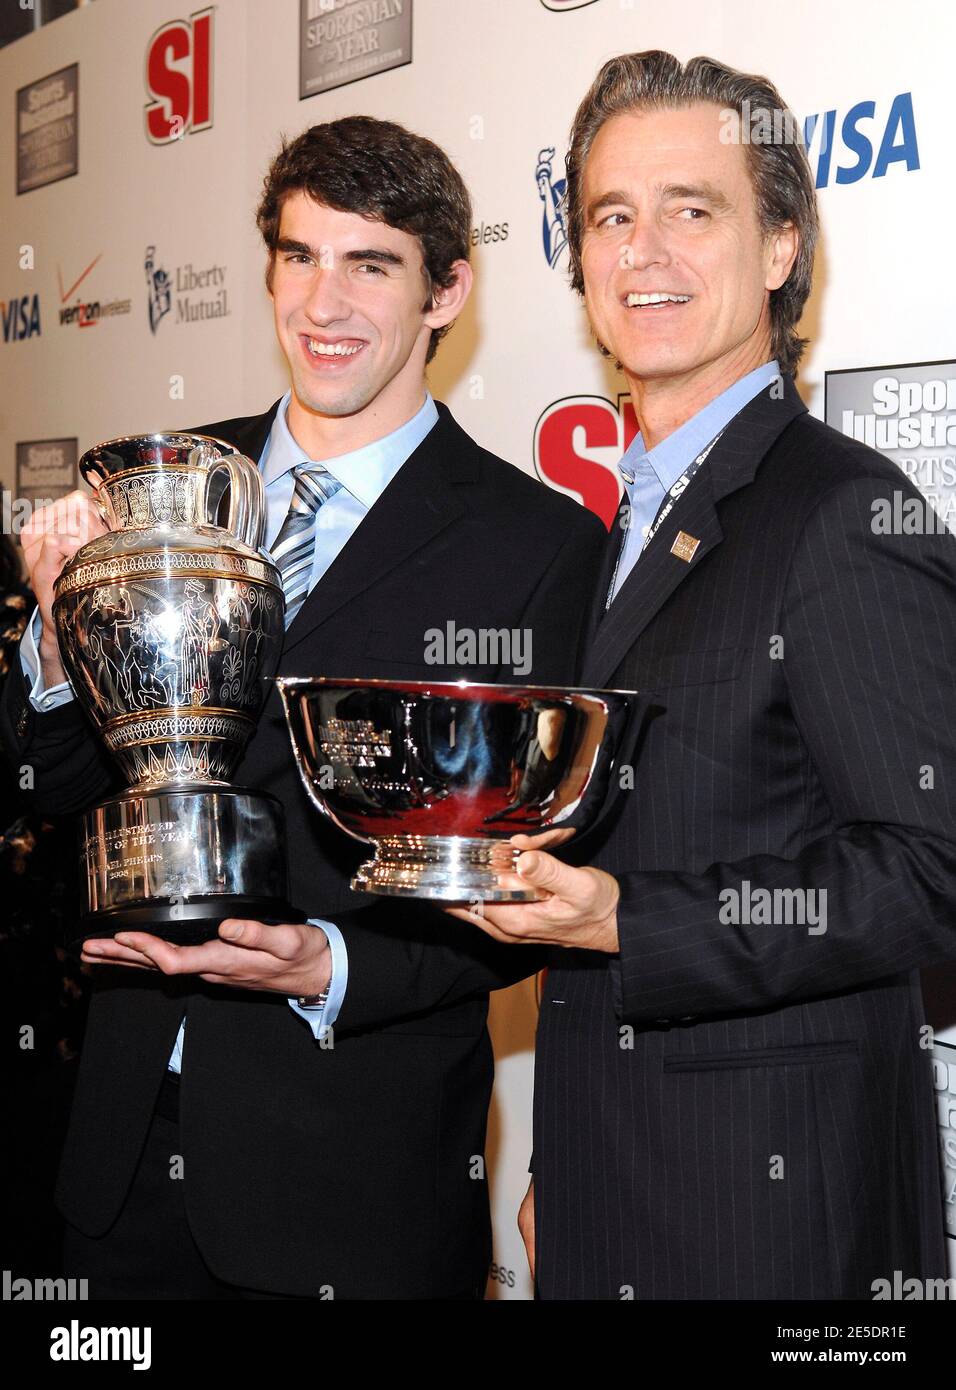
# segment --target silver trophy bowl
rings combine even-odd
[[[231,785],[278,664],[284,634],[284,598],[277,569],[261,546],[265,516],[264,486],[257,466],[221,441],[195,434],[153,434],[108,440],[83,454],[79,467],[110,530],[77,550],[56,581],[53,611],[62,659],[77,697],[120,769],[128,789],[93,806],[83,817],[83,928],[85,935],[108,935],[122,928],[142,927],[181,942],[206,938],[225,916],[289,918],[286,894],[283,817],[280,804],[270,795]]]
[[[512,872],[519,852],[507,842],[510,836],[562,826],[584,831],[605,801],[633,693],[553,687],[313,678],[280,678],[277,683],[283,700],[295,757],[308,795],[319,810],[353,838],[373,844],[375,855],[363,864],[350,884],[355,891],[454,902],[535,901],[535,890],[500,886],[498,874]]]

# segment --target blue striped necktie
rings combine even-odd
[[[272,557],[279,570],[286,601],[286,628],[292,622],[308,594],[314,557],[316,516],[321,506],[343,486],[320,465],[309,463],[298,466],[292,470],[295,482],[289,511],[271,548]]]

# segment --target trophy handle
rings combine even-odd
[[[220,458],[212,463],[207,472],[203,509],[204,517],[208,524],[217,525],[216,517],[209,514],[210,488],[214,477],[223,470],[227,473],[229,493],[229,511],[223,528],[252,548],[258,550],[263,542],[266,517],[265,489],[261,474],[255,464],[247,457],[237,453]],[[216,498],[217,511],[221,491]]]
[[[98,484],[92,486],[92,495],[91,499],[94,507],[109,530],[117,530],[115,514],[108,495]]]

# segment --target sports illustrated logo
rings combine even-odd
[[[212,95],[213,6],[191,15],[188,20],[178,19],[166,23],[151,36],[146,49],[144,81],[151,100],[144,107],[145,132],[149,142],[158,145],[170,143],[189,133],[197,133],[213,126]]]
[[[77,437],[16,442],[16,499],[8,516],[8,492],[2,490],[2,530],[8,534],[18,534],[31,511],[71,492],[77,487]],[[22,523],[17,515],[13,515],[17,510],[17,504],[21,504],[20,513],[25,513]]]
[[[546,147],[538,152],[535,175],[539,196],[543,204],[542,233],[544,256],[553,270],[563,260],[566,265],[567,233],[564,208],[564,200],[566,189],[566,178],[554,178],[555,147]]]
[[[412,62],[413,0],[300,0],[299,41],[299,98],[304,99]]]
[[[177,265],[171,277],[164,268],[156,265],[156,246],[148,246],[144,263],[148,292],[147,306],[151,331],[155,334],[163,317],[175,306],[174,323],[187,324],[230,316],[226,283],[227,266],[218,264],[197,268],[191,261]]]
[[[35,293],[6,301],[0,301],[0,321],[2,321],[3,339],[5,343],[18,342],[41,334],[39,294]]]
[[[847,110],[838,125],[838,111],[834,109],[805,117],[803,128],[803,138],[811,164],[815,169],[815,186],[819,189],[833,183],[844,185],[856,183],[869,174],[874,178],[884,177],[892,164],[903,163],[907,172],[920,170],[920,162],[912,94],[904,91],[894,97],[885,116],[873,100],[860,101]]]
[[[638,424],[630,396],[622,393],[615,404],[600,396],[581,395],[560,399],[547,406],[536,423],[533,442],[534,467],[538,476],[553,489],[580,501],[602,519],[609,530],[614,522],[622,492],[622,484],[617,466],[623,454],[638,432]]]
[[[171,305],[171,288],[170,279],[165,269],[156,265],[155,258],[155,246],[147,246],[144,266],[148,291],[148,315],[151,332],[155,335],[161,319],[169,312]]]
[[[78,63],[48,75],[19,89],[16,96],[17,116],[17,195],[23,194],[78,173]]]
[[[891,458],[922,494],[925,509],[916,498],[901,493],[887,502],[883,514],[873,516],[876,533],[916,534],[948,528],[956,532],[956,361],[943,361],[830,371],[825,373],[825,423]]]
[[[133,304],[130,299],[101,300],[97,299],[85,299],[78,295],[72,304],[67,303],[101,259],[103,253],[99,253],[65,290],[62,270],[58,263],[57,268],[60,301],[59,322],[61,326],[75,325],[82,329],[98,325],[102,319],[128,314]]]

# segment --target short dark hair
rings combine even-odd
[[[813,178],[797,122],[768,78],[744,73],[701,55],[683,65],[669,52],[652,50],[615,57],[604,64],[575,114],[567,160],[567,215],[573,289],[584,294],[581,247],[584,225],[582,190],[584,165],[594,139],[605,122],[617,114],[655,109],[676,109],[707,102],[735,112],[738,118],[745,112],[767,112],[775,131],[780,124],[788,138],[766,142],[748,141],[745,146],[761,230],[766,236],[792,222],[799,234],[799,249],[786,282],[769,294],[773,352],[782,374],[793,376],[808,341],[797,336],[795,329],[811,289],[814,252],[820,226]]]
[[[282,208],[285,197],[298,191],[331,208],[368,217],[417,237],[422,252],[426,289],[423,313],[432,307],[434,288],[447,288],[455,282],[451,267],[456,260],[469,260],[472,212],[469,194],[458,171],[439,145],[396,124],[365,116],[352,116],[311,127],[289,143],[285,138],[265,177],[256,221],[269,252],[265,284],[271,290]],[[433,330],[426,361],[430,361],[449,326]]]

